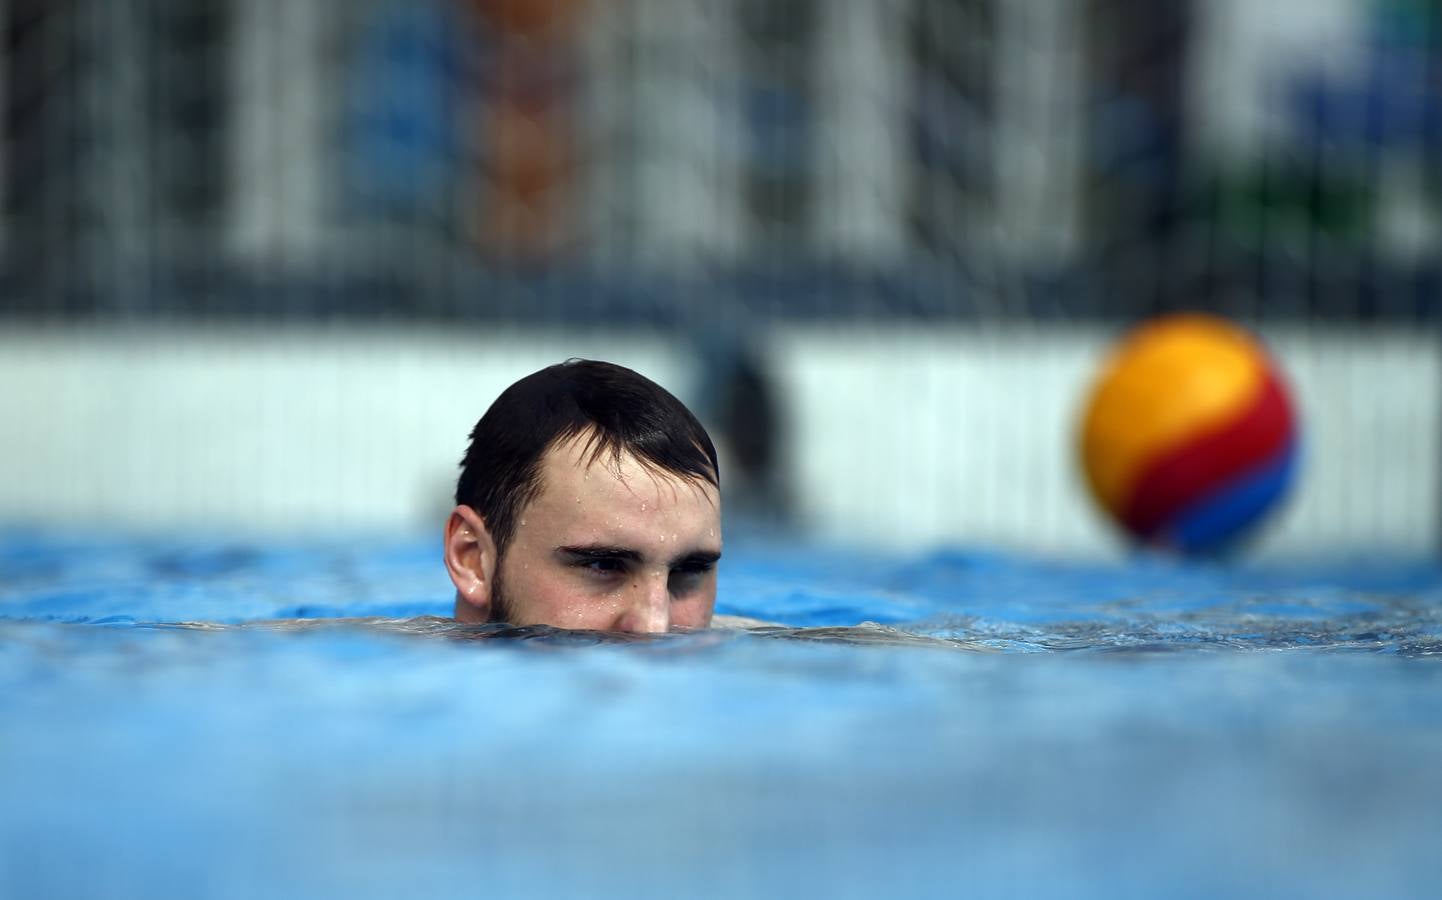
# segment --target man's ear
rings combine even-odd
[[[484,623],[490,620],[493,607],[493,587],[498,563],[496,547],[483,518],[469,506],[458,505],[447,520],[445,535],[445,564],[457,591],[456,616],[457,621],[472,623]]]

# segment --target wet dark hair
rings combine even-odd
[[[566,440],[585,435],[585,448],[593,462],[608,456],[617,463],[628,452],[644,466],[719,488],[719,467],[713,442],[695,416],[668,391],[632,370],[606,362],[572,359],[528,375],[507,388],[493,403],[473,428],[456,490],[456,504],[469,506],[482,516],[501,557],[513,537],[520,511],[541,492],[540,462],[546,451]]]

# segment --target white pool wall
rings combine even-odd
[[[492,328],[167,326],[137,329],[9,326],[0,335],[0,523],[73,529],[251,534],[438,529],[470,427],[501,388],[537,367],[572,356],[602,357],[630,365],[692,400],[700,383],[692,345],[665,333],[593,334]],[[759,338],[788,412],[790,439],[785,457],[801,525],[818,536],[893,550],[966,543],[1078,556],[1116,555],[1123,546],[1086,497],[1075,463],[1074,438],[1080,403],[1114,330],[1098,326],[1032,324],[987,326],[787,327]],[[1281,327],[1264,332],[1295,391],[1304,426],[1302,480],[1257,547],[1262,556],[1424,555],[1438,548],[1442,359],[1437,336],[1422,329]]]

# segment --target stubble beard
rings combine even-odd
[[[504,556],[500,556],[497,561],[495,572],[492,579],[490,622],[507,624],[511,622],[512,609],[507,599],[503,580],[501,574],[503,568]]]

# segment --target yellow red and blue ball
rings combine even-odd
[[[1178,314],[1151,320],[1124,337],[1107,362],[1090,394],[1081,427],[1081,460],[1093,497],[1136,541],[1189,554],[1212,554],[1232,548],[1278,505],[1292,483],[1297,465],[1298,436],[1293,404],[1276,363],[1253,335],[1224,319],[1204,314]]]

